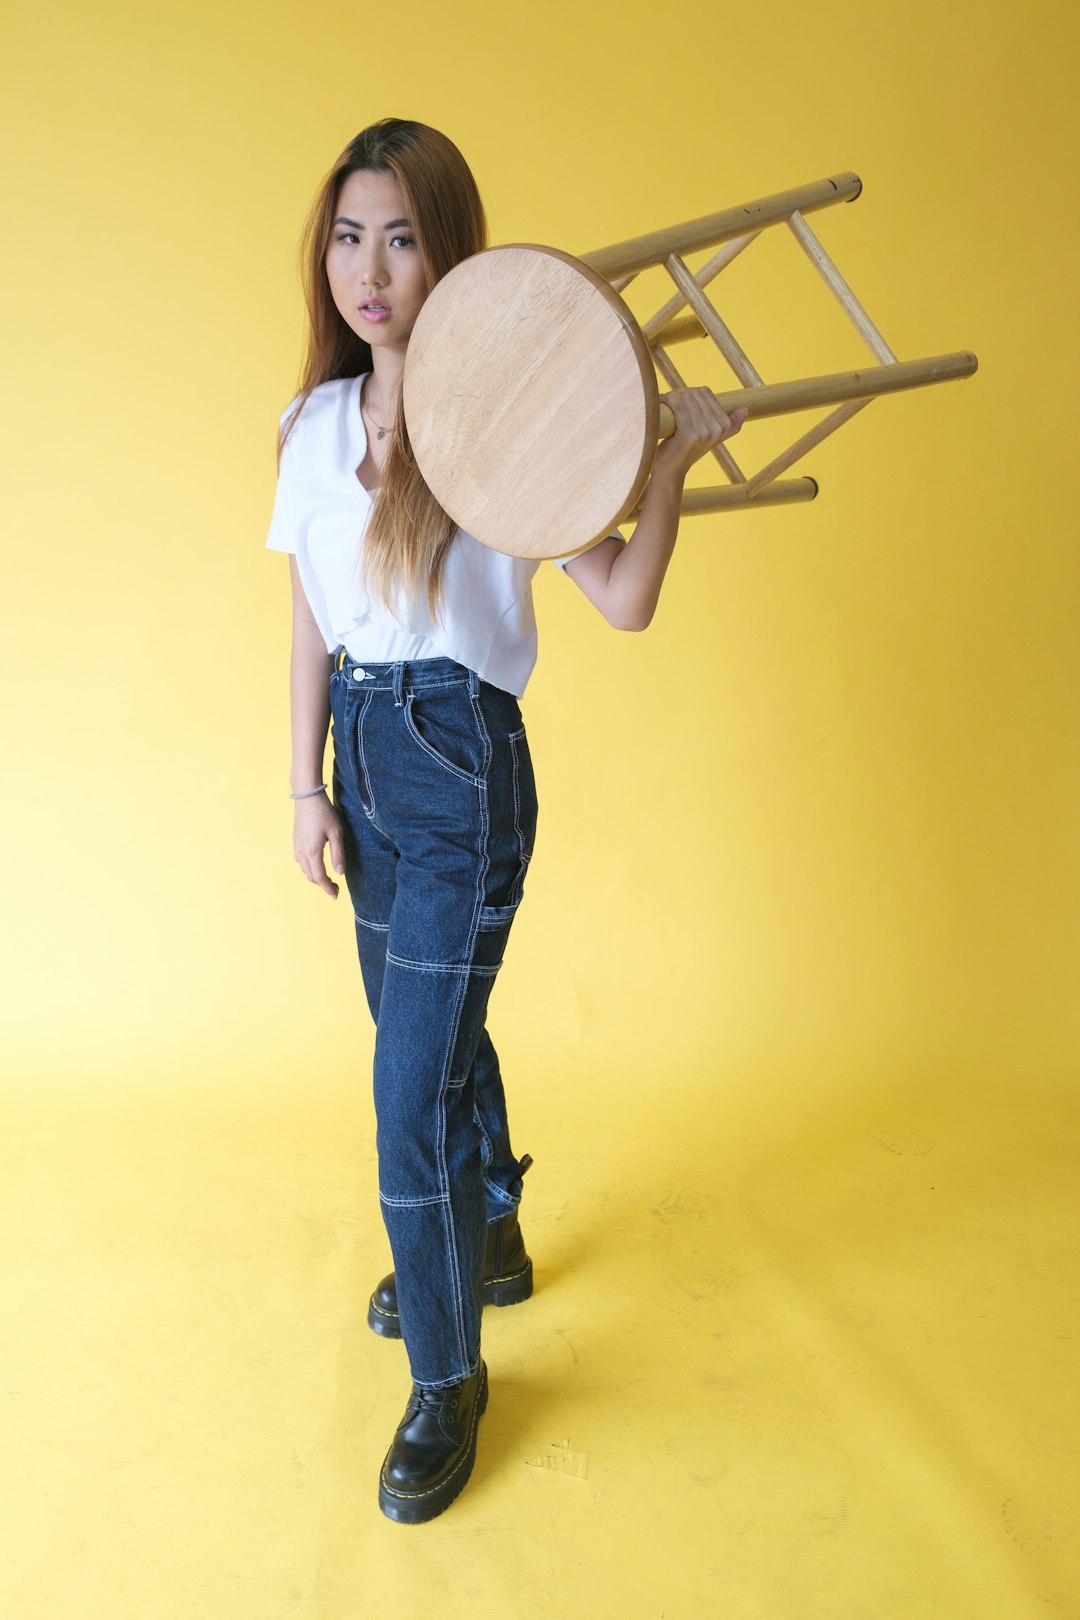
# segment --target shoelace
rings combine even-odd
[[[410,1403],[415,1411],[426,1410],[440,1416],[449,1407],[449,1415],[452,1416],[457,1404],[460,1392],[460,1386],[441,1390],[431,1390],[414,1386]]]

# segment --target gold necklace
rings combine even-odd
[[[377,435],[377,439],[381,441],[387,431],[389,431],[388,427],[380,425],[370,412],[370,411],[365,405],[361,396],[361,405],[362,413],[366,413],[374,426],[378,429]]]

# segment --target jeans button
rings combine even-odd
[[[358,681],[365,680],[367,672],[362,668],[356,667],[353,672],[354,679]]]

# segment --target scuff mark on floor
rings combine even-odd
[[[538,1456],[526,1459],[526,1465],[581,1479],[588,1477],[590,1458],[588,1453],[573,1450],[569,1439],[552,1442],[547,1450]]]

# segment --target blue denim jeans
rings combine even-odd
[[[368,1003],[375,1021],[374,1092],[380,1204],[393,1256],[402,1332],[414,1381],[430,1389],[469,1377],[479,1364],[485,1224],[515,1207],[521,1196],[521,1164],[511,1150],[500,1064],[485,1026],[488,1001],[520,900],[536,832],[537,800],[531,760],[518,700],[449,658],[359,665],[342,649],[330,678],[333,747],[333,801],[342,823],[346,882],[355,915],[357,948]]]

